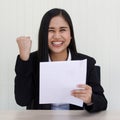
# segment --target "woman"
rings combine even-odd
[[[103,110],[106,110],[107,106],[107,101],[104,95],[104,91],[101,85],[100,84],[99,79],[96,72],[95,65],[96,62],[95,59],[89,56],[83,54],[77,53],[74,36],[74,33],[71,19],[67,12],[65,10],[56,8],[48,11],[43,17],[39,31],[38,48],[38,50],[34,52],[30,53],[31,45],[32,44],[30,38],[25,36],[17,38],[17,42],[19,47],[20,55],[18,55],[15,68],[16,73],[15,82],[15,98],[17,103],[22,106],[27,106],[28,109],[55,109],[58,107],[59,109],[63,109],[78,110],[84,109],[90,112],[95,112]],[[84,105],[81,109],[81,107],[70,104],[62,104],[58,105],[54,104],[39,104],[39,62],[52,61],[65,61],[69,59],[70,60],[80,60],[87,59],[87,72],[86,85],[81,84],[77,85],[79,89],[71,91],[70,91],[72,96],[76,97],[83,100],[84,104]]]

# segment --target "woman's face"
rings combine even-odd
[[[68,24],[62,16],[56,16],[52,18],[49,25],[48,34],[48,46],[50,50],[50,53],[59,53],[66,52],[68,46],[69,46],[71,38],[70,29],[69,25]]]

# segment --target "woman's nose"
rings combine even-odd
[[[59,39],[61,36],[59,32],[55,32],[53,36],[54,38]]]

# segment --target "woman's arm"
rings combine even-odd
[[[104,110],[108,109],[107,108],[107,101],[104,94],[104,90],[102,86],[101,87],[100,78],[95,67],[95,62],[93,58],[92,62],[90,61],[87,63],[90,64],[88,70],[89,68],[89,72],[87,78],[87,84],[92,87],[92,93],[91,100],[93,104],[91,105],[89,105],[85,104],[85,109],[90,112],[96,112]]]
[[[31,102],[33,95],[33,68],[31,67],[33,67],[32,63],[33,65],[32,60],[33,62],[32,57],[28,58],[30,59],[26,61],[21,60],[20,56],[18,56],[17,59],[15,69],[16,74],[15,79],[15,97],[17,104],[21,105],[22,106],[26,106]]]

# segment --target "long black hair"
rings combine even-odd
[[[39,61],[48,61],[48,56],[49,52],[48,45],[48,30],[50,21],[53,17],[61,15],[66,21],[68,24],[70,28],[71,38],[72,36],[70,43],[68,47],[70,50],[70,51],[77,52],[76,47],[74,35],[74,32],[72,22],[70,17],[68,13],[63,9],[53,8],[55,9],[52,9],[47,12],[46,13],[43,17],[41,23],[38,36],[38,55]]]

